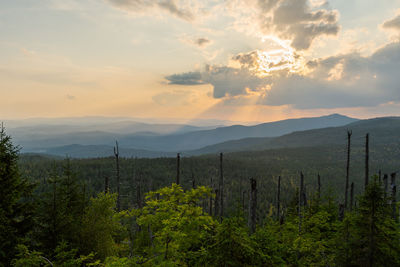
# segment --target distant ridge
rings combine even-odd
[[[112,155],[112,150],[115,140],[118,140],[122,151],[124,151],[123,156],[146,157],[151,157],[170,156],[177,152],[188,151],[195,154],[210,153],[217,150],[226,151],[233,151],[246,149],[250,149],[249,145],[257,146],[260,137],[264,143],[270,138],[277,137],[297,131],[341,126],[359,121],[356,119],[337,114],[333,114],[327,116],[308,118],[291,119],[249,126],[235,125],[204,130],[190,131],[182,133],[170,134],[165,135],[150,133],[122,134],[98,131],[65,133],[59,134],[41,134],[33,136],[27,133],[28,138],[21,140],[19,144],[23,146],[23,152],[35,152],[48,153],[54,155],[68,155],[72,157],[102,157]],[[249,139],[246,141],[240,141],[245,138]]]
[[[370,133],[370,145],[400,145],[400,117],[383,117],[356,121],[344,126],[315,129],[303,131],[299,131],[273,138],[246,138],[238,140],[229,141],[205,147],[200,149],[186,152],[192,155],[197,155],[220,152],[255,151],[284,148],[313,147],[317,146],[342,145],[346,143],[346,134],[347,130],[352,130],[353,134],[352,139],[352,145],[362,146],[364,141],[365,134]]]

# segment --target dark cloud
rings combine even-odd
[[[210,44],[212,42],[209,39],[205,38],[199,38],[197,39],[196,39],[194,43],[200,47],[204,47]]]
[[[158,6],[163,9],[164,9],[170,13],[182,19],[189,21],[193,20],[194,16],[191,12],[187,10],[179,9],[176,3],[172,0],[165,0],[167,1],[158,2]]]
[[[176,74],[170,75],[165,77],[166,80],[168,80],[168,84],[185,85],[200,85],[205,83],[202,79],[202,74],[199,72],[186,72],[188,73]]]
[[[245,95],[252,92],[260,91],[265,84],[266,80],[257,76],[252,74],[248,69],[244,68],[239,69],[230,67],[222,66],[207,66],[205,71],[203,74],[205,81],[213,86],[213,94],[214,98],[233,97],[231,96]]]
[[[292,40],[291,46],[299,50],[303,50],[308,49],[315,38],[324,35],[336,35],[339,31],[340,28],[338,24],[338,13],[335,11],[324,9],[313,11],[308,4],[307,0],[259,0],[258,5],[261,12],[259,18],[260,25],[265,34],[269,34],[272,32],[279,34],[281,38],[290,39]]]
[[[236,61],[240,64],[241,68],[245,68],[250,69],[256,68],[258,65],[258,56],[257,51],[250,51],[252,52],[244,53],[240,53],[232,58],[232,60]]]
[[[193,13],[189,10],[184,9],[179,7],[175,0],[166,0],[162,1],[154,0],[106,0],[114,6],[123,10],[131,12],[142,12],[148,10],[152,8],[158,8],[167,12],[183,20],[190,21],[194,19]]]
[[[177,81],[189,80],[188,85],[207,83],[213,85],[213,98],[222,98],[233,103],[246,103],[246,101],[240,101],[240,97],[246,98],[253,95],[259,98],[257,104],[274,106],[289,105],[301,109],[376,106],[384,103],[400,101],[400,76],[397,72],[400,68],[400,42],[389,44],[367,57],[354,53],[335,56],[309,61],[306,65],[309,70],[308,74],[291,73],[285,69],[275,75],[261,77],[251,70],[255,63],[254,52],[244,53],[232,58],[240,63],[240,67],[236,68],[225,66],[207,66],[204,71],[195,75],[188,73],[171,75]],[[257,91],[261,94],[253,94]]]
[[[212,84],[213,88],[213,97],[218,98],[241,95],[245,95],[250,91],[258,91],[265,82],[265,79],[263,79],[251,74],[250,71],[244,68],[240,69],[224,66],[207,66],[203,72],[191,72],[179,74],[176,74],[165,77],[169,82],[167,84],[190,85]]]
[[[400,30],[400,15],[399,15],[394,18],[383,23],[385,24],[382,25],[384,29],[385,28]]]

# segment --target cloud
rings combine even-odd
[[[68,95],[70,94],[66,95],[67,100],[71,100],[71,101],[76,99],[77,98],[73,95]]]
[[[265,83],[266,78],[265,80],[251,73],[248,69],[244,68],[239,69],[225,66],[207,66],[205,71],[203,74],[203,80],[213,86],[213,94],[214,98],[219,98],[250,94],[261,90]]]
[[[235,104],[246,103],[245,99],[256,99],[256,103],[260,105],[279,106],[288,105],[300,109],[308,109],[376,106],[384,103],[400,101],[400,92],[399,88],[400,80],[398,73],[400,66],[400,42],[395,42],[387,45],[376,51],[370,56],[365,56],[355,53],[351,53],[312,60],[306,63],[302,72],[293,72],[289,69],[282,69],[269,76],[261,76],[256,72],[257,60],[254,52],[240,54],[232,58],[238,64],[234,66],[206,66],[202,72],[177,74],[167,77],[168,80],[178,80],[180,84],[193,85],[207,83],[213,85],[213,96]]]
[[[394,18],[390,20],[384,22],[382,26],[383,28],[399,30],[400,32],[400,15],[399,15]]]
[[[277,34],[280,38],[292,40],[291,46],[298,50],[305,50],[309,48],[315,38],[324,35],[337,35],[340,28],[338,24],[338,12],[335,10],[322,9],[316,10],[313,9],[327,6],[326,2],[316,5],[311,8],[307,0],[259,0],[257,2],[259,10],[258,22],[263,33],[267,35],[272,34]]]
[[[194,43],[200,47],[204,47],[210,44],[212,42],[209,39],[205,38],[197,38]]]
[[[400,82],[400,77],[394,73],[400,68],[400,43],[392,43],[378,50],[368,58],[354,53],[320,59],[313,61],[308,64],[312,71],[306,75],[294,74],[287,77],[274,80],[272,88],[264,98],[260,100],[261,104],[272,105],[291,105],[296,108],[302,109],[313,108],[363,107],[368,106],[374,106],[392,101],[400,101],[400,92],[398,86]]]
[[[179,39],[181,42],[189,45],[194,46],[201,49],[205,48],[213,43],[212,40],[211,40],[206,37],[196,37],[190,36],[183,34]]]
[[[148,11],[152,9],[158,9],[166,12],[178,18],[182,19],[186,21],[190,21],[194,20],[194,13],[189,8],[185,8],[180,5],[181,1],[177,3],[175,0],[106,0],[114,6],[124,11],[137,13],[144,12]]]
[[[245,68],[239,69],[226,66],[209,66],[208,64],[203,72],[191,72],[179,74],[176,74],[165,77],[169,82],[168,84],[190,85],[211,84],[213,87],[213,97],[218,98],[229,97],[241,95],[245,95],[251,92],[259,91],[261,86],[265,83],[265,79],[259,77],[251,74],[249,70]]]
[[[205,84],[205,83],[202,79],[202,74],[199,72],[188,72],[186,73],[169,75],[164,78],[168,80],[168,84],[173,85],[171,84],[180,85],[198,85]]]

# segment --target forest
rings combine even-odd
[[[141,159],[120,157],[117,142],[114,149],[114,158],[75,159],[36,155],[20,155],[18,146],[14,145],[10,136],[1,127],[0,136],[0,266],[400,266],[400,230],[396,183],[398,145],[381,148],[370,147],[368,133],[358,145],[352,145],[352,132],[348,131],[341,145],[273,149],[255,152],[220,153],[195,157],[178,154],[176,158]]]

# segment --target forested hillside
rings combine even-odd
[[[277,137],[273,138],[248,138],[224,142],[216,145],[208,146],[198,150],[188,152],[194,155],[212,153],[216,153],[222,151],[232,152],[237,151],[257,151],[269,149],[305,147],[336,145],[340,145],[345,143],[346,133],[349,129],[353,134],[353,143],[358,146],[362,145],[366,133],[369,133],[371,137],[371,144],[375,147],[387,146],[390,147],[397,144],[400,137],[400,117],[384,117],[358,121],[343,126],[322,128],[303,131],[298,131]]]
[[[342,126],[358,120],[337,114],[327,116],[307,118],[291,119],[248,126],[240,125],[234,125],[222,127],[210,126],[195,127],[190,125],[162,124],[150,124],[136,123],[127,121],[115,122],[106,121],[101,124],[97,121],[86,124],[81,123],[68,125],[35,125],[10,129],[17,143],[22,146],[22,152],[29,152],[44,153],[63,156],[67,155],[78,158],[99,157],[112,156],[112,147],[116,139],[120,142],[121,154],[132,157],[162,157],[178,152],[192,150],[226,141],[252,137],[275,137],[298,131],[329,127]]]
[[[344,135],[343,145],[338,145],[277,149],[254,152],[241,152],[195,157],[180,155],[176,158],[140,159],[120,157],[118,145],[114,149],[115,157],[91,159],[73,159],[36,155],[18,155],[17,149],[3,129],[1,133],[1,177],[2,181],[1,208],[2,233],[0,262],[5,266],[208,266],[381,266],[400,265],[400,231],[396,184],[396,171],[399,165],[399,147],[394,145],[390,147],[368,146],[368,186],[365,177],[365,137],[351,145],[348,186],[345,191],[347,142]]]

